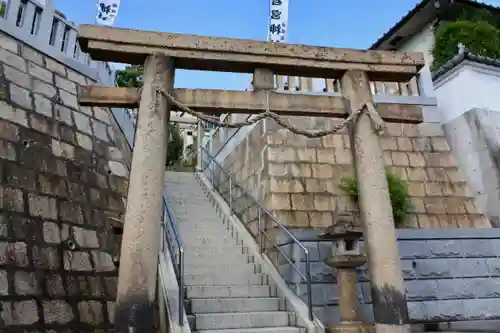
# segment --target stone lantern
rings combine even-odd
[[[357,311],[356,268],[364,265],[367,261],[365,254],[361,253],[360,244],[359,240],[363,235],[362,230],[356,224],[352,215],[348,213],[338,213],[334,220],[334,224],[327,228],[324,233],[320,234],[319,238],[327,240],[331,240],[333,244],[331,256],[324,261],[327,265],[335,268],[339,290],[340,300],[340,327],[330,328],[326,332],[366,332],[367,327],[359,321]]]

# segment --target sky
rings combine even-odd
[[[267,36],[270,0],[122,0],[114,27],[146,30],[260,40],[266,40]],[[288,43],[293,43],[323,46],[367,49],[416,5],[420,0],[290,0],[288,26]],[[176,87],[184,88],[221,89],[243,90],[249,86],[249,75],[244,74],[189,71],[176,71]],[[53,0],[60,11],[64,13],[69,20],[79,24],[93,24],[95,20],[97,0]],[[483,1],[492,5],[500,6],[500,0]]]

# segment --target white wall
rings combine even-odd
[[[423,52],[425,61],[430,66],[433,60],[432,51],[434,44],[435,39],[434,36],[434,31],[433,27],[434,23],[431,23],[414,36],[400,47],[399,46],[398,51],[407,52]]]
[[[445,134],[453,154],[456,160],[460,170],[465,176],[468,182],[470,189],[476,200],[476,203],[480,210],[487,215],[492,223],[496,227],[500,227],[500,135],[500,112],[484,109],[471,109],[462,115],[443,125]]]
[[[469,110],[475,108],[482,108],[500,112],[500,68],[476,63],[468,61],[463,61],[462,63],[434,81],[435,92],[438,102],[438,108],[441,118],[442,123],[447,123],[466,113]]]
[[[436,96],[438,100],[438,108],[447,139],[460,170],[465,175],[478,206],[490,219],[493,225],[500,228],[500,72],[500,68],[489,66],[468,61],[464,61],[434,82]]]

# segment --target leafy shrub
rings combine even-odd
[[[435,70],[442,66],[457,54],[457,47],[461,42],[472,54],[498,59],[500,58],[500,30],[493,25],[483,20],[476,21],[466,20],[458,20],[453,22],[446,22],[441,24],[438,28],[435,35],[435,43],[432,52],[434,59],[432,66],[433,70]]]
[[[7,5],[6,1],[0,1],[0,18],[4,17],[5,13],[6,13],[6,9]]]
[[[386,173],[388,184],[389,193],[390,197],[394,220],[396,227],[400,227],[403,226],[405,221],[410,204],[410,199],[409,197],[407,183],[388,169]],[[343,189],[353,202],[358,203],[359,199],[359,194],[356,179],[353,177],[344,177],[341,181],[340,188]]]

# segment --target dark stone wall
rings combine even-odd
[[[398,233],[398,241],[411,321],[418,323],[496,320],[500,319],[500,290],[500,230],[496,229],[400,229]],[[303,229],[291,232],[309,249],[311,264],[312,284],[312,295],[315,313],[328,327],[339,322],[339,296],[334,271],[323,262],[331,253],[332,243],[316,238],[316,231]],[[358,290],[359,310],[363,321],[369,322],[373,320],[369,282],[368,269],[366,265],[358,270]],[[284,278],[290,283],[295,285],[298,294],[306,302],[307,293],[305,283],[290,265],[278,260],[278,266]],[[305,273],[305,257],[297,246],[285,245],[282,249],[297,260],[297,267]],[[285,243],[289,238],[284,235],[278,235],[276,243]],[[496,322],[496,329],[500,329],[500,322]]]
[[[86,332],[111,328],[114,314],[117,278],[117,264],[120,242],[119,230],[124,211],[128,184],[128,163],[130,153],[110,111],[102,108],[85,108],[77,106],[76,85],[92,83],[89,79],[0,32],[0,331],[13,332]]]

